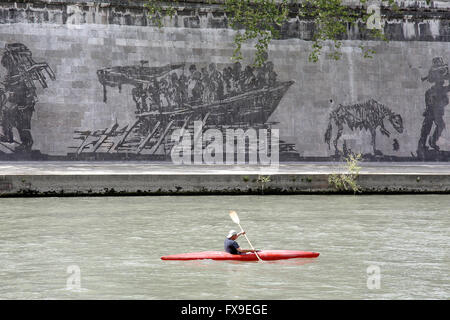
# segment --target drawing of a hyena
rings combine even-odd
[[[343,132],[345,125],[353,131],[357,129],[369,131],[371,135],[371,143],[374,155],[382,155],[382,152],[376,149],[376,132],[378,128],[382,135],[390,136],[390,132],[385,127],[385,120],[389,121],[397,132],[402,133],[403,131],[403,122],[402,117],[374,99],[371,99],[365,102],[349,105],[340,105],[330,113],[328,126],[324,138],[330,149],[330,143],[332,138],[333,124],[337,130],[333,142],[336,156],[340,154],[338,147],[338,142]]]

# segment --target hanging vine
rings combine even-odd
[[[350,28],[357,24],[364,28],[371,17],[373,18],[373,12],[366,11],[362,8],[352,8],[342,3],[342,0],[215,0],[204,0],[208,4],[214,3],[221,5],[229,20],[230,26],[237,31],[234,40],[235,48],[231,59],[242,60],[242,44],[254,41],[255,50],[254,59],[254,65],[261,66],[267,59],[269,45],[273,39],[279,39],[281,27],[291,19],[297,18],[311,21],[315,24],[312,39],[312,50],[309,55],[309,60],[316,63],[324,50],[324,46],[327,41],[331,41],[330,51],[326,54],[337,61],[341,56],[342,41]],[[173,18],[177,12],[176,7],[183,6],[184,1],[171,0],[167,1],[157,0],[148,0],[146,6],[149,11],[149,15],[159,27],[163,27],[163,17]],[[369,38],[374,39],[387,40],[381,28],[365,28]],[[370,58],[375,51],[360,44],[361,52],[365,58]],[[386,0],[383,4],[396,10],[395,0]],[[360,0],[361,5],[366,5],[368,0]]]

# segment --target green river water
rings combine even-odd
[[[337,196],[300,195],[296,196],[217,196],[57,198],[20,198],[0,199],[0,299],[450,299],[450,293],[450,231],[450,195]],[[223,241],[229,230],[239,228],[228,218],[229,209],[236,210],[251,242],[258,249],[289,249],[321,252],[318,259],[300,259],[271,262],[163,261],[159,257],[169,254],[223,249]],[[367,268],[379,270],[379,282],[373,282]],[[243,237],[237,240],[243,248],[250,248]]]

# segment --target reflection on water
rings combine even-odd
[[[25,299],[268,299],[384,299],[450,298],[449,269],[449,220],[450,195],[351,196],[303,196],[251,196],[80,198],[0,199],[0,298]],[[225,234],[236,227],[228,217],[229,209],[236,209],[249,238],[257,249],[287,249],[321,252],[318,259],[298,259],[264,262],[214,261],[162,261],[159,257],[169,254],[213,250],[222,250]],[[380,271],[380,289],[367,289],[368,266],[378,266]],[[68,288],[67,281],[72,275],[66,272],[69,266],[79,266],[79,287]],[[242,248],[249,248],[244,238],[238,240]]]

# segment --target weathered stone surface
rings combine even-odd
[[[155,26],[145,7],[146,1],[128,1],[120,0],[107,2],[94,0],[79,1],[75,0],[34,0],[32,1],[6,1],[0,2],[0,23],[43,23],[66,24],[107,24],[145,26]],[[386,20],[384,30],[389,39],[401,41],[409,40],[430,41],[449,41],[450,31],[450,24],[449,1],[431,1],[430,5],[424,1],[401,1],[397,12],[383,7],[380,12]],[[176,17],[172,19],[165,19],[165,25],[180,28],[225,28],[229,26],[227,17],[218,1],[214,2],[187,0],[178,8]],[[310,40],[313,35],[314,27],[311,21],[293,18],[281,28],[281,35],[283,39],[295,38]],[[347,35],[348,39],[365,39],[366,35],[360,32],[361,26],[350,29]],[[357,1],[343,1],[350,6],[358,9]],[[291,9],[295,13],[295,6]]]
[[[338,62],[323,55],[317,64],[308,61],[311,45],[312,27],[310,21],[298,21],[294,19],[282,27],[282,39],[274,41],[270,46],[269,56],[280,83],[292,81],[268,120],[280,129],[281,139],[295,147],[299,156],[293,160],[313,161],[334,159],[336,154],[333,142],[337,137],[336,129],[343,125],[342,135],[337,139],[339,152],[343,155],[345,150],[366,154],[365,160],[377,161],[450,160],[450,132],[444,129],[436,141],[439,151],[428,143],[437,125],[448,124],[450,119],[446,97],[449,81],[445,77],[443,86],[437,90],[440,95],[439,102],[432,102],[428,116],[423,115],[426,109],[425,96],[435,83],[425,79],[437,64],[432,59],[442,57],[442,69],[448,61],[450,26],[449,2],[441,1],[427,5],[422,2],[404,2],[399,12],[381,11],[386,18],[385,32],[392,42],[367,41],[357,28],[350,30],[342,48],[343,55]],[[7,44],[19,43],[27,47],[36,63],[46,62],[55,74],[56,80],[47,79],[48,88],[44,88],[32,79],[36,87],[28,95],[37,95],[31,120],[32,149],[35,153],[20,153],[9,150],[15,142],[10,141],[0,145],[0,159],[18,160],[22,159],[44,160],[65,157],[76,152],[83,139],[77,138],[77,132],[105,130],[117,123],[119,127],[130,126],[136,119],[136,103],[133,99],[133,85],[101,85],[97,71],[115,67],[155,67],[183,65],[178,74],[188,75],[190,66],[195,65],[199,71],[213,63],[220,72],[232,64],[230,57],[234,49],[233,38],[235,31],[229,29],[226,16],[217,5],[208,6],[201,2],[189,1],[174,20],[168,22],[169,28],[158,29],[148,17],[142,1],[48,1],[0,1],[0,55],[4,56]],[[250,57],[254,49],[250,43],[242,46],[245,58],[242,64],[243,71],[251,62]],[[20,125],[11,120],[13,138],[20,143],[26,133],[19,134]],[[362,58],[360,44],[378,51],[372,58]],[[419,140],[424,135],[429,150],[422,154],[418,153]],[[401,116],[401,131],[393,126],[393,115]],[[4,82],[8,73],[5,66],[0,66],[0,80]],[[429,131],[420,132],[427,119],[433,125]],[[327,144],[326,133],[330,123],[333,130]],[[364,111],[358,112],[356,106],[369,102]],[[377,112],[380,105],[386,107],[389,113]],[[346,106],[341,113],[333,114],[341,105]],[[372,118],[382,117],[383,127]],[[326,44],[325,54],[332,45]],[[366,117],[350,124],[355,118]],[[375,134],[376,145],[371,141]]]

